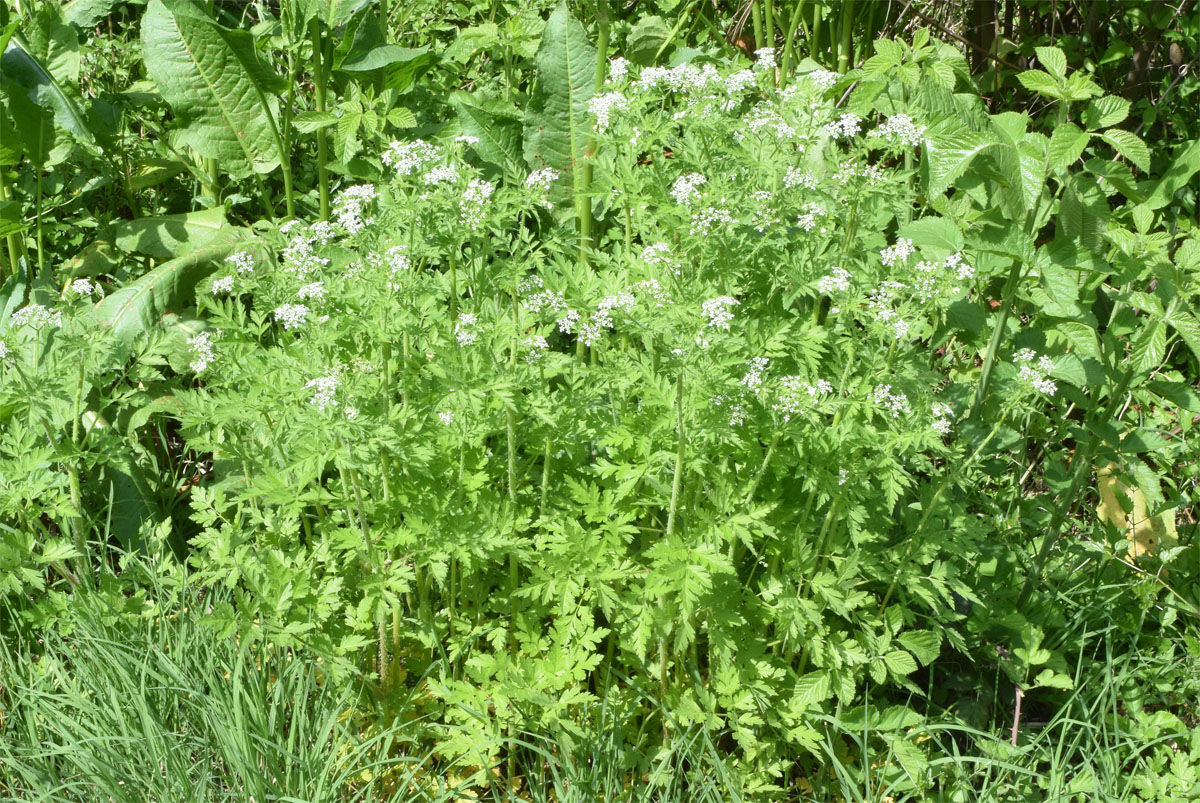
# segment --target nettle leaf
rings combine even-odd
[[[1101,138],[1110,145],[1119,153],[1144,172],[1148,172],[1150,168],[1150,156],[1148,148],[1139,137],[1131,132],[1120,129],[1111,129],[1100,134]]]
[[[1200,322],[1192,313],[1185,310],[1174,311],[1168,321],[1195,356],[1200,360]]]
[[[889,670],[893,675],[904,676],[912,673],[918,668],[917,663],[911,654],[902,650],[894,650],[883,655],[883,660]]]
[[[922,630],[902,633],[898,638],[899,643],[912,653],[921,664],[926,666],[932,663],[939,655],[942,639],[940,634],[934,631]]]
[[[1044,96],[1056,99],[1064,98],[1064,94],[1057,81],[1049,74],[1040,70],[1030,70],[1017,75],[1018,81],[1027,89]]]
[[[560,3],[548,19],[536,57],[537,83],[531,98],[524,125],[524,156],[532,170],[548,167],[558,170],[564,179],[573,180],[576,167],[581,163],[592,126],[587,104],[593,93],[597,55],[581,24],[571,16],[565,3]]]
[[[300,133],[311,133],[321,129],[326,128],[337,123],[338,117],[336,113],[331,111],[305,111],[292,119],[292,124]]]
[[[1047,155],[1047,168],[1053,170],[1072,165],[1080,158],[1090,139],[1090,135],[1082,131],[1072,123],[1066,123],[1056,127],[1051,135]]]
[[[1115,96],[1107,95],[1090,101],[1084,113],[1084,121],[1088,131],[1094,131],[1119,124],[1127,118],[1131,103],[1127,100]]]
[[[927,195],[941,195],[960,176],[964,173],[973,159],[998,143],[994,135],[961,129],[941,136],[927,132],[921,169]]]
[[[269,172],[281,163],[275,124],[275,99],[267,93],[278,90],[283,83],[260,64],[251,34],[227,29],[210,19],[192,0],[151,0],[142,19],[142,42],[146,71],[176,115],[185,141],[202,156],[219,160],[223,170],[236,177]]]

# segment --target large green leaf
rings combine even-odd
[[[123,348],[128,348],[140,337],[161,324],[167,314],[189,303],[193,297],[196,284],[213,269],[214,265],[236,251],[255,247],[246,230],[230,227],[225,230],[222,241],[199,248],[184,256],[163,263],[133,282],[110,294],[97,305],[94,311],[95,319],[110,330],[117,344]]]
[[[146,71],[178,118],[185,141],[203,156],[220,160],[222,169],[236,177],[271,171],[281,162],[275,125],[275,101],[268,93],[278,89],[281,82],[259,63],[250,33],[226,29],[207,17],[191,0],[151,0],[142,19],[142,41]]]
[[[925,141],[924,154],[921,168],[927,195],[941,195],[963,173],[974,158],[999,143],[994,134],[970,131],[960,127],[956,130],[928,135]]]
[[[373,2],[373,0],[293,0],[292,5],[296,12],[299,19],[305,22],[312,19],[320,19],[329,29],[336,29],[346,25],[357,12]]]
[[[1110,129],[1100,134],[1101,138],[1110,145],[1119,153],[1144,172],[1148,172],[1150,168],[1150,156],[1148,148],[1140,138],[1131,132],[1120,129]]]
[[[597,54],[580,23],[571,16],[565,3],[560,3],[551,15],[544,30],[536,58],[537,84],[531,99],[524,126],[524,157],[533,170],[548,167],[558,170],[564,180],[573,179],[575,168],[582,161],[591,125],[587,108],[588,101],[593,94]]]
[[[521,146],[522,128],[521,122],[515,115],[482,108],[474,103],[470,96],[454,98],[454,104],[463,133],[479,139],[472,147],[481,158],[502,168],[522,165],[522,150]]]
[[[1151,209],[1159,209],[1171,202],[1176,192],[1190,182],[1195,174],[1200,171],[1200,138],[1181,145],[1170,166],[1162,177],[1153,187],[1144,204]]]
[[[78,70],[77,52],[72,60],[69,54],[69,47],[61,44],[62,36],[56,31],[49,31],[46,38],[46,51],[40,59],[35,48],[19,33],[14,33],[8,41],[0,60],[0,86],[13,95],[19,94],[30,102],[53,114],[55,125],[71,133],[79,142],[94,146],[95,140],[84,114],[74,97],[65,90],[53,68],[58,65],[58,72],[70,79],[72,62]],[[19,133],[23,127],[21,110],[14,108],[14,117]],[[74,41],[74,30],[64,25],[70,41]],[[35,143],[25,143],[27,148]]]
[[[108,16],[117,5],[122,5],[125,0],[70,0],[63,7],[63,14],[68,21],[84,29],[90,28],[96,25],[99,21]]]
[[[1052,170],[1072,165],[1080,158],[1090,139],[1090,135],[1082,131],[1072,123],[1066,123],[1056,127],[1051,135],[1047,157],[1047,167]]]
[[[183,256],[221,237],[227,227],[223,206],[210,209],[186,214],[145,217],[119,223],[113,226],[112,240],[123,251],[167,259]]]

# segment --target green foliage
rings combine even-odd
[[[922,28],[908,41],[874,37],[887,15],[868,4],[750,5],[755,41],[784,47],[749,61],[705,32],[708,6],[659,3],[655,17],[600,5],[582,19],[566,3],[432,12],[420,4],[300,1],[257,6],[155,0],[44,6],[4,32],[0,218],[8,280],[0,293],[0,602],[9,614],[0,625],[0,744],[0,791],[20,797],[49,786],[63,799],[449,799],[470,793],[489,800],[902,800],[1185,799],[1194,792],[1199,603],[1194,516],[1200,250],[1192,210],[1197,143],[1143,140],[1138,110],[1065,44],[1031,40],[1023,69],[985,72]],[[1029,103],[988,105],[978,83],[1019,93]]]

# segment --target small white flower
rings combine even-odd
[[[578,325],[580,318],[579,314],[575,309],[570,309],[556,321],[557,329],[564,334],[572,334]]]
[[[0,361],[7,359],[10,353],[10,350],[6,342],[0,339]]]
[[[471,313],[460,313],[455,328],[455,336],[459,346],[466,347],[474,344],[477,339],[477,333],[472,329],[477,323],[477,319],[475,315]]]
[[[282,322],[285,330],[297,329],[305,323],[310,310],[306,305],[300,304],[286,304],[278,307],[274,310],[274,317],[277,322]]]
[[[394,168],[398,175],[405,176],[411,175],[425,165],[441,158],[440,151],[434,146],[419,139],[403,143],[396,141],[391,142],[381,158],[384,164]]]
[[[472,178],[463,192],[460,219],[464,226],[472,230],[477,230],[485,218],[487,204],[495,189],[495,185],[480,179]]]
[[[322,281],[316,281],[308,284],[300,288],[297,293],[297,297],[302,300],[308,300],[323,301],[327,296],[327,291]]]
[[[1025,348],[1017,352],[1014,356],[1014,363],[1019,366],[1019,379],[1037,392],[1052,396],[1057,392],[1057,384],[1047,376],[1055,369],[1054,362],[1046,355],[1039,356],[1033,349]]]
[[[764,382],[763,375],[770,362],[769,358],[761,357],[756,357],[747,362],[748,370],[741,380],[741,384],[751,393],[756,393],[760,391]]]
[[[912,240],[907,238],[899,238],[894,245],[884,249],[880,252],[882,264],[887,267],[892,267],[898,264],[903,264],[915,251]]]
[[[823,93],[833,87],[842,76],[836,72],[825,70],[815,70],[805,75],[805,78],[819,91]]]
[[[950,434],[952,427],[951,419],[953,412],[951,405],[940,403],[936,403],[932,405],[932,411],[933,420],[931,424],[931,428],[940,435],[945,436]]]
[[[906,394],[900,393],[892,393],[892,386],[888,384],[880,384],[875,388],[870,397],[872,402],[883,409],[895,419],[899,418],[901,414],[912,412]]]
[[[558,171],[552,168],[542,168],[529,174],[525,181],[525,186],[543,194],[549,193],[555,181],[557,181],[560,175]],[[550,209],[549,203],[543,202],[543,205]]]
[[[823,295],[833,295],[834,293],[847,292],[850,288],[850,282],[852,275],[848,270],[838,266],[831,268],[831,273],[824,276],[817,282],[817,291]]]
[[[707,320],[707,327],[729,331],[733,317],[732,307],[741,304],[736,299],[728,296],[722,296],[704,301],[702,305],[702,313]]]
[[[464,134],[456,137],[454,141],[457,143],[462,143],[468,145],[475,145],[480,141],[479,138],[471,135]]]
[[[423,183],[427,186],[436,186],[440,184],[451,183],[457,182],[459,175],[457,171],[454,167],[446,165],[439,165],[428,171],[423,177]]]
[[[187,339],[187,343],[194,357],[190,364],[192,371],[197,374],[203,373],[215,359],[213,349],[213,342],[211,334],[205,330]]]
[[[345,406],[343,411],[345,415],[348,420],[353,420],[357,418],[359,413],[358,409],[352,406],[348,405]]]
[[[849,477],[849,472],[845,469],[839,469],[839,476],[838,485],[841,486],[845,484]]]
[[[49,308],[40,304],[31,304],[15,312],[11,317],[11,326],[15,327],[24,326],[29,326],[35,330],[39,330],[47,326],[62,327],[62,318],[61,311]]]
[[[858,117],[851,113],[844,113],[836,120],[826,125],[824,129],[829,136],[835,139],[843,138],[847,139],[855,136],[861,131],[861,125]]]
[[[804,205],[802,214],[797,217],[797,225],[806,232],[811,232],[817,225],[817,219],[821,217],[825,217],[827,213],[821,206],[811,202]]]
[[[784,187],[790,189],[798,187],[811,190],[815,189],[817,185],[817,181],[811,170],[803,170],[798,167],[789,167],[784,177],[783,181]]]
[[[247,251],[241,251],[226,258],[226,262],[231,263],[239,274],[247,274],[254,272],[254,259],[251,253]],[[293,226],[298,225],[298,221],[292,220],[279,229],[281,233],[287,233]]]
[[[908,147],[914,147],[920,144],[926,127],[915,125],[911,117],[904,114],[898,114],[889,118],[886,122],[875,129],[873,134],[893,144]]]
[[[699,187],[707,183],[707,179],[704,175],[697,173],[690,173],[677,178],[671,190],[670,194],[677,204],[687,206],[694,200],[700,198]]]
[[[362,214],[367,205],[377,197],[377,193],[373,185],[363,184],[349,187],[340,192],[335,199],[333,211],[337,218],[337,222],[351,235],[356,234],[374,222],[373,218],[363,218]]]
[[[697,236],[706,236],[710,234],[715,226],[731,227],[737,223],[727,209],[712,207],[706,207],[693,214],[691,218],[690,234]]]
[[[455,417],[452,411],[442,411],[437,413],[438,418],[443,425],[449,426],[455,421]]]
[[[614,81],[619,81],[628,74],[630,63],[627,59],[618,56],[609,60],[609,80]]]
[[[341,385],[341,381],[334,371],[326,375],[309,381],[304,387],[314,391],[309,403],[317,408],[318,412],[323,412],[330,406],[334,405],[336,389]]]
[[[768,47],[756,49],[755,54],[756,59],[754,69],[762,71],[773,70],[776,66],[774,48]]]
[[[525,360],[530,365],[539,363],[547,352],[549,347],[545,337],[540,335],[536,335],[526,338],[522,343],[522,347],[526,349]]]
[[[229,275],[212,280],[211,291],[213,295],[228,294],[233,291],[234,279],[234,275]]]
[[[90,296],[94,290],[94,285],[89,279],[85,278],[73,280],[71,287],[71,291],[75,294],[82,296]]]
[[[588,108],[591,114],[596,118],[595,126],[596,132],[603,133],[608,129],[611,122],[611,118],[614,112],[629,110],[629,100],[619,92],[609,92],[591,97],[588,102]]]

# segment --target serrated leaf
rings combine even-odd
[[[1129,101],[1116,96],[1106,95],[1090,101],[1084,115],[1085,124],[1088,130],[1092,131],[1117,125],[1126,119],[1129,113],[1130,105]]]
[[[897,639],[901,645],[911,652],[922,665],[930,665],[939,655],[942,640],[940,634],[933,631],[923,630],[921,631],[911,631],[901,634]]]
[[[1101,138],[1110,145],[1120,154],[1144,172],[1148,172],[1150,168],[1150,156],[1148,148],[1140,138],[1131,132],[1120,129],[1112,129],[1100,133]]]
[[[110,14],[115,6],[125,0],[70,0],[63,7],[63,16],[71,23],[85,29],[91,28]]]
[[[914,672],[918,668],[916,661],[910,653],[902,650],[894,650],[884,655],[883,659],[889,670],[892,674],[899,676],[905,676]]]
[[[1194,175],[1200,171],[1200,139],[1195,139],[1181,146],[1176,152],[1171,164],[1146,197],[1145,203],[1148,208],[1157,210],[1171,203],[1177,191],[1188,185]]]
[[[644,66],[652,66],[658,62],[660,52],[664,51],[672,35],[672,28],[658,16],[652,15],[641,18],[633,27],[628,35],[625,54],[632,62]]]
[[[338,120],[337,113],[330,111],[305,111],[292,119],[292,124],[300,133],[311,133],[330,126],[336,124]]]
[[[832,694],[829,673],[824,671],[809,672],[796,680],[792,697],[792,704],[802,709],[826,701]]]
[[[1200,322],[1192,313],[1185,310],[1174,311],[1168,321],[1195,356],[1200,361]]]
[[[1063,97],[1063,93],[1054,78],[1049,74],[1040,70],[1030,70],[1018,74],[1016,79],[1027,89],[1049,98],[1059,99]]]
[[[593,93],[597,54],[581,24],[571,16],[564,1],[557,6],[547,22],[536,57],[537,83],[526,116],[523,132],[523,152],[528,165],[534,170],[547,167],[558,170],[564,178],[573,178],[577,167],[582,161],[591,126],[587,104]]]
[[[387,121],[393,126],[397,128],[411,128],[417,126],[417,121],[413,112],[406,108],[402,107],[397,107],[390,110],[387,114]]]
[[[1063,51],[1055,47],[1037,46],[1035,50],[1039,61],[1051,75],[1061,80],[1066,77],[1067,61]]]
[[[280,157],[274,123],[274,98],[267,94],[279,86],[280,80],[260,64],[251,34],[227,29],[207,17],[191,0],[160,0],[151,0],[142,18],[141,34],[146,71],[178,118],[182,135],[189,145],[204,157],[218,159],[222,169],[236,177],[269,172],[279,165]]]
[[[1052,170],[1071,165],[1080,158],[1090,139],[1090,135],[1082,131],[1072,123],[1066,123],[1055,128],[1051,136],[1047,156],[1047,167]]]
[[[928,195],[941,195],[964,172],[975,157],[997,144],[997,140],[990,134],[961,130],[942,136],[927,137],[924,148],[922,170]]]
[[[80,556],[80,554],[67,538],[52,538],[44,542],[38,560],[42,565],[56,562],[64,562]]]

